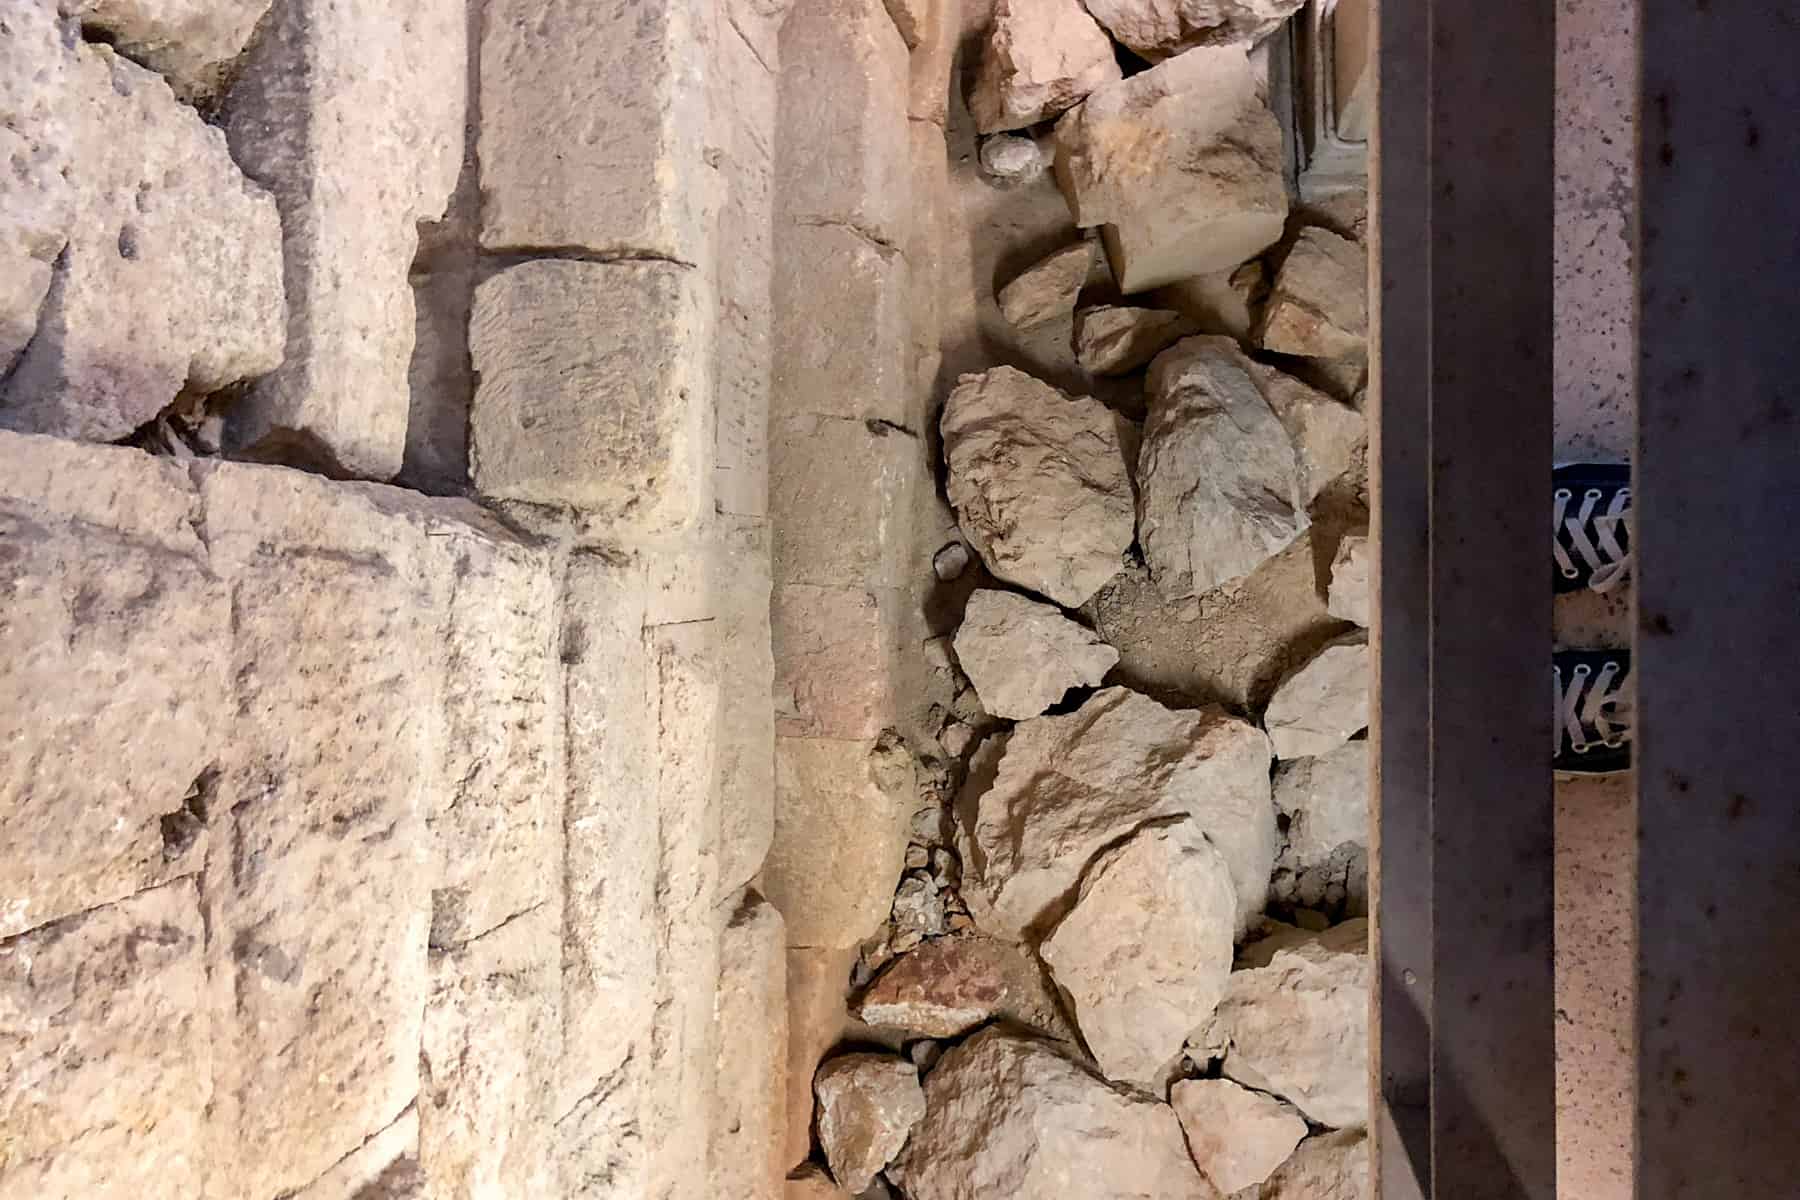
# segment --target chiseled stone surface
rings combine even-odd
[[[1073,1030],[1062,1015],[1052,987],[1030,952],[1008,942],[979,935],[931,939],[896,960],[871,982],[855,1006],[859,1017],[871,1026],[901,1030],[913,1037],[954,1038],[992,1019],[1035,1030],[1049,1037],[1073,1041]]]
[[[727,920],[721,936],[719,984],[713,1015],[717,1028],[717,1079],[712,1098],[709,1196],[739,1200],[781,1200],[787,1164],[785,1157],[788,1024],[785,929],[780,912],[757,893],[749,890]]]
[[[993,7],[993,21],[968,103],[978,132],[985,134],[1029,126],[1067,110],[1097,88],[1122,77],[1110,40],[1078,0],[999,0]]]
[[[1303,0],[1084,0],[1094,17],[1120,42],[1145,59],[1158,61],[1196,46],[1228,45],[1255,42],[1272,33],[1301,6]]]
[[[0,147],[9,162],[0,190],[0,368],[11,367],[0,386],[0,428],[97,441],[119,440],[153,417],[186,386],[205,393],[273,370],[283,359],[285,308],[282,292],[281,227],[274,199],[239,171],[222,134],[177,100],[162,77],[102,47],[65,35],[51,0],[25,0],[8,6],[6,29],[0,32]]]
[[[1098,685],[1119,655],[1091,631],[1064,616],[1058,608],[1017,594],[984,588],[972,593],[954,641],[957,662],[974,686],[986,713],[1014,720],[1038,716],[1061,699],[1071,687]]]
[[[775,323],[773,384],[785,412],[904,423],[908,408],[910,370],[907,265],[898,252],[839,224],[786,223],[777,232],[778,261],[772,300],[781,318]]]
[[[895,707],[892,672],[895,613],[892,601],[884,608],[881,594],[860,588],[823,588],[800,584],[784,584],[774,590],[771,609],[776,696],[776,731],[783,736],[852,739],[875,738],[891,720]]]
[[[478,489],[492,498],[577,506],[606,518],[616,532],[657,532],[685,527],[697,519],[705,496],[710,389],[707,354],[710,317],[690,270],[660,262],[595,263],[545,260],[511,267],[478,287],[470,332],[473,364],[481,378],[471,409],[471,471]]]
[[[758,873],[772,841],[774,818],[774,711],[769,701],[774,678],[771,630],[770,537],[765,522],[726,516],[719,518],[711,574],[714,608],[721,625],[719,648],[722,695],[718,729],[719,783],[719,897],[732,897]],[[684,572],[675,580],[678,587],[693,588],[696,576]]]
[[[205,933],[195,881],[184,878],[0,942],[0,1042],[6,1046],[4,1079],[0,1081],[0,1127],[6,1130],[4,1153],[0,1153],[0,1196],[8,1200],[190,1200],[201,1195],[209,1163],[202,1137],[217,1050],[206,1002]]]
[[[237,75],[226,104],[231,151],[248,175],[273,192],[281,209],[288,306],[287,361],[230,408],[226,433],[229,446],[328,464],[349,475],[387,480],[401,469],[410,409],[409,369],[415,342],[414,300],[409,276],[418,247],[417,224],[442,217],[462,164],[465,122],[467,19],[459,0],[410,0],[402,12],[386,3],[341,4],[328,0],[285,0],[276,7]]]
[[[853,1053],[826,1060],[812,1083],[818,1102],[818,1131],[834,1179],[851,1193],[861,1193],[901,1149],[912,1129],[925,1114],[925,1098],[919,1083],[917,1068],[907,1060],[885,1054]]]
[[[1124,1200],[1152,1196],[1162,1200],[1218,1200],[1218,1193],[1201,1177],[1189,1157],[1173,1110],[1156,1101],[1114,1089],[1043,1043],[989,1029],[948,1052],[925,1079],[927,1111],[892,1171],[909,1200],[976,1200],[981,1197],[1079,1196],[1093,1200]]]
[[[1366,633],[1358,631],[1325,645],[1277,686],[1265,712],[1264,722],[1277,758],[1290,759],[1326,754],[1369,725],[1370,666]]]
[[[1057,124],[1056,177],[1081,227],[1099,226],[1121,291],[1131,294],[1189,277],[1231,270],[1280,239],[1289,205],[1282,173],[1282,136],[1242,46],[1191,50],[1134,76],[1098,89]]]
[[[1192,1156],[1198,1168],[1220,1192],[1229,1195],[1260,1185],[1285,1160],[1309,1131],[1305,1120],[1294,1110],[1268,1095],[1252,1091],[1228,1079],[1184,1079],[1173,1084],[1169,1099],[1180,1121]]]
[[[1132,494],[1115,416],[1095,399],[1072,397],[1010,366],[963,376],[946,403],[940,422],[949,475],[947,493],[959,516],[962,532],[996,577],[1040,593],[1068,608],[1080,605],[1122,568],[1121,556],[1133,540]]]
[[[1270,351],[1308,357],[1337,359],[1362,352],[1366,345],[1368,280],[1366,254],[1361,245],[1323,228],[1310,226],[1302,231],[1277,272],[1256,333],[1258,344]]]
[[[84,29],[104,33],[121,53],[164,75],[183,99],[201,99],[215,94],[230,64],[244,48],[271,5],[271,0],[62,0],[62,12],[81,21]]]

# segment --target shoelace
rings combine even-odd
[[[1612,748],[1622,747],[1631,735],[1631,707],[1629,697],[1614,685],[1621,673],[1621,665],[1614,660],[1602,664],[1597,674],[1585,663],[1578,663],[1572,669],[1566,687],[1561,665],[1553,665],[1554,694],[1558,717],[1553,732],[1553,751],[1559,751],[1565,734],[1573,751],[1578,754],[1585,753],[1597,744]]]
[[[1604,512],[1595,512],[1604,493],[1598,488],[1587,488],[1573,517],[1568,510],[1574,498],[1571,489],[1559,488],[1554,493],[1553,530],[1553,552],[1558,569],[1568,578],[1575,578],[1581,572],[1558,536],[1565,531],[1575,553],[1590,572],[1588,587],[1596,593],[1606,593],[1620,585],[1630,574],[1630,557],[1619,542],[1618,535],[1630,503],[1630,489],[1622,487],[1615,491]],[[1591,525],[1595,536],[1590,538],[1588,530]]]

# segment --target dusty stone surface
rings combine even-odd
[[[1267,401],[1289,433],[1294,446],[1301,477],[1301,494],[1309,505],[1365,458],[1367,441],[1365,417],[1360,412],[1279,369],[1250,361],[1251,373]]]
[[[1257,1200],[1370,1200],[1373,1194],[1367,1135],[1361,1130],[1341,1130],[1309,1138],[1264,1184]]]
[[[789,946],[848,947],[868,937],[887,917],[897,881],[901,875],[915,795],[912,762],[904,748],[891,741],[778,737],[776,747],[776,806],[774,842],[761,877],[761,890],[786,918]]]
[[[64,0],[61,11],[80,20],[84,28],[105,33],[119,52],[165,76],[180,97],[191,100],[214,96],[230,63],[242,51],[272,2],[267,0]]]
[[[1365,1127],[1368,1115],[1368,991],[1371,970],[1367,950],[1368,922],[1359,918],[1321,934],[1283,939],[1265,964],[1233,972],[1212,1021],[1192,1041],[1194,1055],[1224,1057],[1224,1075],[1246,1086],[1277,1095],[1295,1105],[1312,1121],[1333,1128]]]
[[[729,918],[721,936],[719,985],[715,1008],[718,1086],[713,1092],[710,1195],[755,1200],[780,1200],[788,1164],[785,1160],[788,1034],[785,928],[779,911],[752,890]]]
[[[1155,62],[1197,46],[1218,46],[1258,41],[1274,31],[1301,6],[1302,0],[1086,0],[1088,9],[1113,37],[1142,57]]]
[[[818,1131],[834,1179],[851,1193],[864,1192],[879,1171],[899,1153],[915,1125],[925,1116],[926,1104],[916,1068],[905,1059],[879,1054],[848,1054],[826,1061],[813,1081],[819,1106]]]
[[[577,505],[611,521],[615,531],[659,532],[684,527],[696,520],[705,493],[703,465],[709,391],[703,304],[689,271],[664,263],[597,263],[543,260],[511,267],[478,287],[470,330],[471,358],[480,378],[471,409],[471,471],[477,487],[487,496],[544,504]]]
[[[226,107],[231,151],[248,175],[270,190],[280,206],[288,303],[286,361],[230,409],[226,445],[276,458],[298,458],[362,478],[391,479],[402,466],[411,404],[409,370],[415,343],[415,309],[410,274],[418,247],[418,224],[442,218],[462,164],[466,109],[467,18],[458,0],[425,0],[409,5],[403,22],[383,6],[284,1],[277,7],[236,76]]]
[[[892,588],[905,585],[909,572],[910,488],[923,471],[919,442],[883,425],[811,415],[772,418],[770,432],[770,455],[779,468],[771,472],[769,502],[774,576],[778,581],[832,587]]]
[[[1029,953],[1008,942],[980,936],[938,938],[899,958],[872,981],[857,1003],[856,1012],[870,1026],[903,1030],[911,1036],[954,1038],[994,1018],[1053,1037],[1067,1039],[1072,1035],[1042,971]]]
[[[1199,1175],[1188,1156],[1174,1112],[1165,1105],[1113,1089],[1042,1043],[986,1030],[948,1052],[926,1080],[927,1113],[892,1171],[909,1200],[976,1200],[980,1197],[1074,1195],[1100,1200],[1154,1196],[1162,1200],[1217,1200],[1217,1193]]]
[[[934,0],[884,0],[885,7],[909,50],[916,49],[924,38],[930,25]]]
[[[272,370],[283,361],[286,313],[282,292],[281,229],[274,199],[239,171],[222,134],[176,98],[163,78],[103,47],[65,36],[50,0],[12,4],[0,40],[0,144],[10,163],[0,188],[0,368],[0,428],[96,441],[121,439],[157,414],[186,386],[207,393]]]
[[[1191,50],[1130,78],[1096,90],[1082,106],[1057,122],[1056,178],[1081,227],[1099,226],[1121,292],[1132,294],[1192,276],[1232,270],[1280,239],[1289,205],[1282,177],[1282,139],[1243,47]]]
[[[826,1169],[816,1164],[806,1164],[789,1176],[784,1185],[784,1200],[855,1200],[850,1193],[835,1183]]]
[[[1291,437],[1260,390],[1249,361],[1229,337],[1198,337],[1185,340],[1156,358],[1147,381],[1148,408],[1137,473],[1139,539],[1156,586],[1172,599],[1197,594],[1242,578],[1293,542],[1309,523],[1299,466]]]
[[[1050,164],[1049,158],[1034,139],[1028,136],[1001,133],[986,138],[980,143],[979,158],[983,172],[992,179],[1011,183],[1028,182],[1042,176]]]
[[[1067,315],[1073,310],[1077,296],[1090,271],[1093,260],[1093,243],[1083,240],[1052,253],[1029,268],[999,290],[997,300],[1003,315],[1015,328],[1024,329]]]
[[[891,247],[875,243],[854,230],[833,225],[800,224],[782,229],[777,240],[782,257],[775,275],[772,301],[781,315],[774,328],[774,386],[778,395],[794,400],[787,410],[861,420],[873,419],[905,423],[910,379],[907,264]]]
[[[1200,331],[1198,323],[1179,312],[1136,307],[1103,305],[1083,309],[1077,312],[1075,326],[1075,352],[1083,368],[1097,375],[1122,375],[1142,367],[1175,342]]]
[[[774,670],[771,629],[770,543],[766,523],[750,518],[720,517],[718,539],[700,553],[717,555],[712,572],[699,576],[717,582],[716,615],[720,622],[721,709],[718,720],[719,802],[719,895],[732,896],[758,873],[773,838],[775,713],[766,699],[773,689]],[[684,568],[673,575],[678,586],[691,587],[693,577]]]
[[[1154,1090],[1159,1071],[1178,1055],[1188,1034],[1213,1013],[1232,967],[1237,897],[1228,863],[1190,819],[1175,824],[1147,827],[1088,865],[1075,906],[1043,943],[1041,953],[1057,982],[1070,996],[1083,1037],[1106,1077]]]
[[[940,422],[949,474],[948,495],[958,514],[964,535],[996,577],[1040,593],[1066,607],[1078,606],[1121,568],[1121,556],[1133,539],[1132,498],[1115,416],[1096,400],[1068,396],[1016,369],[1004,366],[962,377],[947,402]]]
[[[1012,593],[984,588],[972,594],[954,642],[957,661],[974,686],[986,711],[995,716],[1016,720],[1038,716],[1062,698],[1071,687],[1097,685],[1117,660],[1118,653],[1087,629],[1064,616],[1056,607]]]
[[[990,784],[972,767],[969,787],[975,808],[967,852],[965,895],[981,927],[1016,934],[1058,917],[1092,856],[1108,844],[1157,819],[1187,815],[1220,850],[1232,874],[1240,928],[1262,910],[1276,850],[1275,816],[1268,786],[1268,740],[1252,726],[1217,709],[1172,710],[1147,697],[1114,686],[1095,694],[1075,713],[1023,721],[1006,739]]]
[[[1371,625],[1371,602],[1369,590],[1372,555],[1366,535],[1349,535],[1342,540],[1331,564],[1326,606],[1333,617],[1355,623],[1366,628]]]
[[[968,103],[980,134],[1027,127],[1064,111],[1101,86],[1122,77],[1108,37],[1078,0],[998,0],[993,9],[993,23]]]
[[[812,1085],[816,1069],[829,1050],[847,1034],[852,1024],[845,1004],[851,970],[859,955],[856,946],[834,949],[790,948],[786,954],[788,1027],[785,1119],[782,1158],[790,1170],[804,1162],[812,1152],[815,1100]]]
[[[1228,1079],[1192,1079],[1175,1082],[1170,1091],[1170,1101],[1182,1126],[1194,1162],[1204,1176],[1225,1196],[1258,1186],[1284,1162],[1307,1133],[1307,1123],[1297,1112],[1273,1098],[1247,1089]]]
[[[1368,285],[1366,255],[1361,245],[1317,226],[1305,228],[1289,251],[1277,273],[1256,334],[1258,343],[1267,350],[1307,357],[1335,359],[1362,352],[1366,346]]]
[[[1346,909],[1353,915],[1367,914],[1368,847],[1370,839],[1369,781],[1369,742],[1350,741],[1320,756],[1279,763],[1274,778],[1274,799],[1278,812],[1288,818],[1271,890],[1276,899],[1297,906],[1335,911]]]
[[[889,660],[896,616],[892,600],[884,613],[881,595],[862,588],[822,588],[799,584],[784,584],[775,589],[771,612],[774,650],[777,732],[784,736],[864,739],[877,737],[891,717],[895,704]]]
[[[1282,759],[1301,758],[1329,753],[1368,725],[1370,676],[1367,634],[1358,632],[1329,643],[1280,683],[1270,701],[1264,719],[1276,757]]]

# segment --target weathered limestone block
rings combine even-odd
[[[909,65],[906,45],[880,0],[795,0],[780,37],[780,146],[777,156],[777,189],[783,211],[780,220],[842,225],[884,246],[899,245],[911,222],[908,119]]]
[[[1078,607],[1122,567],[1121,557],[1133,539],[1132,497],[1115,416],[1096,400],[1070,396],[1014,368],[1004,366],[962,377],[945,406],[940,425],[949,473],[947,490],[965,536],[997,577],[1041,593],[1065,607]]]
[[[577,250],[700,264],[710,262],[710,224],[718,209],[716,172],[705,161],[709,144],[708,60],[718,33],[716,7],[701,0],[649,0],[641,5],[595,5],[578,0],[494,0],[485,13],[481,51],[481,124],[478,145],[483,203],[481,241],[488,250]]]
[[[947,125],[950,93],[961,81],[953,79],[953,70],[963,34],[963,0],[890,0],[889,8],[911,49],[908,112],[910,120],[934,124],[941,132]],[[917,42],[910,40],[898,11],[905,8],[918,16]],[[914,180],[922,178],[915,171]]]
[[[1302,758],[1328,753],[1368,725],[1370,672],[1366,633],[1356,632],[1323,647],[1279,684],[1265,712],[1264,723],[1278,759]]]
[[[162,74],[182,99],[195,100],[215,95],[230,64],[243,49],[271,4],[271,0],[63,0],[62,12],[79,20],[86,34],[102,33],[119,52]]]
[[[206,859],[219,758],[228,742],[227,659],[231,611],[228,591],[208,568],[205,548],[192,521],[199,508],[188,475],[175,463],[131,451],[0,432],[0,744],[9,748],[0,759],[0,938],[124,897],[176,875],[197,872]]]
[[[561,1049],[557,982],[561,967],[560,910],[546,904],[449,949],[434,949],[430,956],[431,990],[426,1003],[419,1067],[419,1163],[424,1182],[424,1198],[554,1194],[549,1137],[556,1075]]]
[[[733,1200],[781,1200],[788,1165],[784,1151],[787,1095],[788,1018],[786,992],[786,936],[780,913],[758,894],[750,890],[730,916],[721,938],[719,987],[714,1012],[717,1029],[716,1083],[712,1124],[710,1196]]]
[[[1251,364],[1230,337],[1194,337],[1177,344],[1154,360],[1147,382],[1148,411],[1139,453],[1138,533],[1156,587],[1170,599],[1196,595],[1244,577],[1292,543],[1309,525],[1299,466],[1290,435],[1260,391]]]
[[[964,862],[969,874],[963,891],[982,928],[1018,934],[1060,917],[1090,860],[1104,847],[1151,822],[1187,814],[1224,855],[1236,891],[1238,930],[1263,909],[1278,836],[1268,782],[1269,742],[1256,728],[1217,709],[1174,710],[1123,688],[1108,688],[1094,695],[1074,713],[1023,721],[1009,735],[990,785],[981,793]],[[983,782],[972,768],[971,789]]]
[[[754,52],[759,61],[773,71],[777,68],[779,60],[779,37],[781,29],[795,0],[726,0],[722,15],[723,23],[729,25]]]
[[[1317,226],[1303,229],[1277,273],[1257,331],[1257,343],[1271,351],[1308,357],[1335,359],[1361,353],[1366,348],[1368,283],[1366,253],[1359,244]]]
[[[1196,1166],[1222,1194],[1230,1195],[1259,1185],[1286,1160],[1308,1131],[1304,1117],[1274,1098],[1247,1089],[1228,1079],[1187,1079],[1176,1082],[1170,1090],[1170,1102],[1180,1121]]]
[[[1229,864],[1192,821],[1143,828],[1120,846],[1102,853],[1085,869],[1077,903],[1044,942],[1040,953],[1057,982],[1073,1000],[1076,1022],[1106,1077],[1154,1091],[1159,1074],[1180,1054],[1188,1033],[1209,1017],[1223,993],[1232,964],[1236,922],[1236,895]]]
[[[898,958],[870,983],[857,1004],[857,1014],[870,1026],[902,1030],[911,1037],[953,1038],[993,1019],[1036,1030],[1050,1037],[1072,1041],[1074,1032],[1062,1014],[1051,985],[1031,954],[1012,943],[980,936],[937,938]]]
[[[415,313],[409,274],[417,247],[417,224],[442,217],[462,164],[466,99],[466,13],[459,0],[389,0],[351,5],[325,0],[283,0],[256,41],[227,99],[227,131],[234,155],[248,174],[273,192],[281,208],[288,301],[288,356],[281,368],[236,403],[228,415],[227,445],[324,461],[352,475],[385,480],[398,472],[403,457],[410,404],[409,369],[415,342]]]
[[[1110,40],[1078,0],[999,0],[994,6],[993,21],[969,103],[979,133],[989,133],[1026,127],[1065,111],[1096,89],[1122,77]]]
[[[489,497],[583,508],[610,522],[614,532],[659,532],[686,527],[697,519],[708,496],[710,310],[691,269],[660,262],[595,263],[545,260],[525,263],[497,274],[478,287],[471,327],[471,356],[481,380],[470,411],[472,475],[478,488]]]
[[[917,438],[883,424],[799,414],[771,422],[770,517],[774,579],[779,583],[804,583],[830,587],[857,585],[876,589],[902,586],[906,580],[910,514],[909,490],[925,475],[924,452]]]
[[[776,822],[774,842],[761,877],[760,889],[784,915],[790,947],[850,947],[873,933],[886,917],[903,867],[909,822],[917,802],[911,756],[897,739],[856,740],[779,737],[776,743]]]
[[[841,1186],[853,1193],[862,1193],[902,1148],[912,1129],[925,1114],[925,1099],[914,1064],[895,1056],[859,1052],[829,1059],[819,1070],[812,1085],[819,1104],[818,1130],[832,1175]]]
[[[851,1026],[845,1002],[851,971],[860,956],[857,946],[838,948],[790,948],[786,955],[788,1020],[787,1097],[782,1159],[790,1170],[807,1160],[811,1152],[815,1104],[812,1083],[818,1064]]]
[[[301,1191],[294,1194],[293,1200],[414,1200],[425,1192],[426,1182],[419,1164],[420,1122],[416,1104],[407,1109],[388,1126],[374,1134]]]
[[[1120,290],[1128,295],[1191,276],[1231,270],[1280,239],[1289,205],[1282,174],[1282,136],[1243,47],[1189,51],[1128,79],[1099,89],[1057,124],[1056,176],[1080,227],[1099,225]]]
[[[1295,1152],[1263,1185],[1259,1200],[1371,1200],[1372,1181],[1367,1134],[1358,1129],[1337,1131],[1316,1136],[1303,1142]]]
[[[787,222],[777,232],[778,263],[772,297],[775,310],[774,385],[781,412],[905,423],[910,400],[910,341],[907,264],[898,251],[839,224]]]
[[[0,1081],[0,1127],[6,1131],[0,1162],[0,1197],[11,1200],[79,1197],[83,1200],[190,1200],[199,1195],[209,1165],[202,1134],[211,1092],[215,1047],[206,1003],[205,933],[195,883],[186,877],[0,942],[0,1042],[6,1046],[6,1069]]]
[[[1084,370],[1100,375],[1123,375],[1143,366],[1175,342],[1199,332],[1198,324],[1179,312],[1123,306],[1103,306],[1082,309],[1076,314],[1075,347],[1077,358]]]
[[[1264,396],[1291,436],[1301,477],[1301,494],[1309,504],[1354,466],[1366,451],[1367,437],[1365,417],[1354,408],[1273,367],[1250,361],[1250,370]]]
[[[1339,619],[1353,622],[1366,628],[1372,624],[1371,599],[1369,586],[1373,555],[1366,535],[1347,535],[1340,543],[1331,565],[1327,597],[1327,608],[1331,615]]]
[[[909,50],[917,49],[927,32],[936,0],[884,0],[885,7]]]
[[[1189,1157],[1173,1110],[1151,1099],[1113,1089],[1043,1043],[986,1030],[948,1052],[925,1080],[927,1112],[892,1171],[909,1200],[971,1200],[975,1197],[1077,1195],[1092,1200],[1119,1200],[1153,1196],[1163,1200],[1217,1200],[1217,1192],[1201,1178]]]
[[[1027,269],[1000,289],[996,297],[1003,316],[1017,329],[1023,330],[1069,314],[1093,266],[1094,244],[1084,239],[1054,252]]]
[[[897,618],[894,599],[860,588],[827,588],[785,583],[775,589],[771,612],[775,667],[776,731],[783,736],[846,739],[874,739],[893,719],[896,703],[893,691],[894,635]]]
[[[708,575],[715,613],[720,623],[721,706],[718,719],[719,791],[719,898],[734,896],[761,868],[773,837],[775,780],[774,759],[775,716],[769,700],[775,683],[771,630],[770,539],[766,524],[754,519],[722,517],[718,520],[715,569]]]
[[[1216,46],[1255,42],[1272,33],[1301,6],[1303,0],[1084,0],[1095,17],[1117,40],[1153,63],[1196,46]]]
[[[1271,888],[1275,898],[1300,907],[1333,910],[1346,908],[1355,916],[1367,913],[1368,847],[1370,843],[1369,776],[1369,742],[1348,742],[1322,755],[1279,763],[1274,778],[1274,801],[1287,822]]]
[[[1214,1018],[1192,1041],[1194,1055],[1224,1056],[1224,1076],[1256,1090],[1273,1093],[1291,1102],[1313,1121],[1332,1128],[1365,1127],[1368,1115],[1368,992],[1371,970],[1367,950],[1367,921],[1360,919],[1335,927],[1323,934],[1290,941],[1274,951],[1267,964],[1233,972]]]
[[[984,588],[972,593],[954,641],[957,662],[974,686],[985,711],[995,716],[1017,720],[1038,716],[1057,702],[1074,686],[1097,686],[1118,659],[1118,653],[1091,631],[1066,617],[1056,607],[1013,593]]]
[[[63,36],[51,0],[26,0],[8,6],[7,28],[0,32],[0,145],[11,163],[0,182],[0,366],[12,367],[0,387],[0,427],[94,441],[117,440],[153,417],[185,387],[206,393],[273,370],[282,360],[285,318],[280,250],[282,232],[273,198],[243,176],[220,134],[174,97],[164,79],[105,48]]]

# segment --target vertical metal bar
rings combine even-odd
[[[1800,711],[1800,352],[1794,317],[1800,290],[1800,10],[1792,3],[1738,5],[1692,0],[1679,4],[1648,1],[1642,9],[1639,355],[1641,384],[1635,490],[1639,954],[1637,1196],[1659,1200],[1786,1197],[1800,1189],[1800,1146],[1790,1113],[1800,1085]]]

